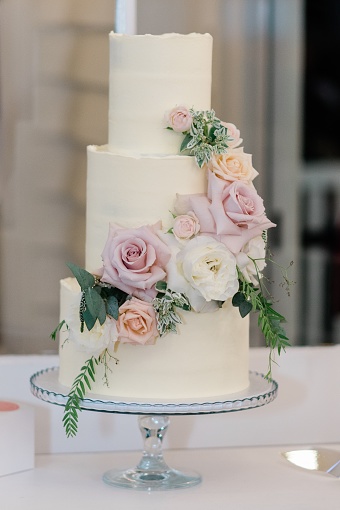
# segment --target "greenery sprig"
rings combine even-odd
[[[268,373],[264,377],[269,380],[272,378],[272,372],[273,352],[276,350],[279,356],[290,344],[288,338],[282,324],[286,322],[285,318],[274,309],[272,299],[266,296],[259,279],[259,286],[255,286],[246,280],[239,270],[239,291],[233,296],[232,303],[234,306],[239,308],[240,315],[244,317],[252,311],[258,313],[258,325],[264,336],[266,344],[270,349]]]
[[[205,164],[209,162],[213,154],[221,154],[226,152],[228,148],[228,143],[232,140],[227,133],[227,128],[222,125],[221,120],[216,117],[214,110],[198,111],[190,109],[190,113],[192,117],[192,123],[189,132],[184,133],[185,137],[181,145],[180,152],[189,151],[190,154],[195,156],[197,164],[200,168]]]
[[[78,429],[78,412],[82,410],[80,406],[80,401],[85,397],[86,389],[91,390],[91,381],[89,380],[95,381],[95,366],[99,364],[101,358],[92,357],[84,363],[79,374],[75,379],[68,395],[68,399],[64,410],[63,423],[67,437],[72,437],[76,436]]]
[[[180,293],[171,291],[167,286],[166,282],[162,281],[156,283],[156,289],[158,293],[156,297],[153,301],[153,306],[157,313],[157,326],[160,336],[162,336],[170,332],[177,333],[177,325],[182,323],[181,317],[179,316],[174,307],[177,307],[189,311],[191,307],[189,302],[185,295]]]
[[[55,329],[50,335],[50,338],[55,341],[56,341],[57,335],[65,325],[66,329],[69,329],[67,324],[65,320],[62,320]]]

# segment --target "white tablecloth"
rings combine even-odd
[[[280,454],[285,447],[271,446],[265,447],[180,450],[165,451],[165,458],[170,466],[199,472],[203,479],[202,483],[195,487],[171,491],[147,493],[114,488],[105,484],[101,479],[102,473],[112,468],[122,469],[132,467],[139,461],[140,453],[133,452],[123,453],[37,455],[35,469],[6,477],[0,478],[1,510],[49,510],[72,509],[91,510],[95,508],[153,510],[185,510],[189,509],[204,510],[208,508],[242,510],[338,510],[340,506],[340,480],[333,477],[303,470],[290,465]],[[340,453],[340,445],[334,446]]]

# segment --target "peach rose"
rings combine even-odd
[[[115,224],[110,224],[109,235],[102,254],[103,266],[101,280],[110,284],[127,293],[148,301],[150,301],[156,296],[157,292],[154,287],[155,283],[166,278],[166,273],[164,269],[171,256],[170,251],[166,244],[158,237],[157,232],[162,227],[160,222],[152,226],[145,226],[130,229],[122,228]]]
[[[197,216],[191,211],[184,215],[180,215],[175,218],[173,226],[173,233],[177,240],[181,241],[182,240],[186,240],[191,238],[199,232],[200,228],[199,222]]]
[[[138,345],[154,344],[158,336],[156,316],[154,308],[151,304],[135,298],[132,299],[125,302],[119,309],[119,317],[117,323],[118,340],[122,343],[129,343]]]
[[[233,123],[221,122],[221,125],[226,128],[227,128],[227,133],[230,138],[233,140],[229,140],[228,145],[230,147],[234,148],[239,146],[243,141],[244,140],[240,138],[240,131]]]
[[[234,181],[238,180],[250,183],[259,173],[252,167],[252,156],[243,152],[243,148],[235,148],[237,149],[232,149],[225,153],[218,155],[213,155],[206,167],[218,177],[227,181]]]
[[[184,106],[177,106],[165,114],[165,119],[167,126],[171,128],[177,132],[182,132],[189,131],[192,123],[192,117],[188,109]]]

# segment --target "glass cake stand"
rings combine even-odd
[[[88,398],[81,400],[80,407],[84,410],[114,413],[139,415],[139,425],[144,441],[144,448],[141,460],[136,467],[124,471],[110,470],[103,475],[103,480],[108,484],[117,487],[139,490],[165,490],[189,487],[199,484],[202,480],[198,473],[186,473],[170,468],[164,461],[162,450],[162,441],[168,427],[171,415],[194,415],[233,412],[261,407],[273,401],[277,397],[278,384],[273,380],[268,382],[261,373],[249,372],[250,383],[248,388],[240,392],[214,398],[189,400],[168,400],[164,403],[153,400],[146,402],[139,399],[130,400],[126,399],[112,398],[105,399],[101,396],[93,394]],[[69,390],[58,382],[59,367],[54,367],[42,370],[34,374],[30,380],[31,390],[34,396],[46,402],[62,406],[66,404]]]

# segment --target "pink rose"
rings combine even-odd
[[[200,228],[199,222],[197,216],[191,211],[184,215],[180,215],[175,218],[173,226],[173,233],[177,240],[181,241],[182,240],[186,240],[191,238],[199,232]]]
[[[190,195],[178,196],[174,209],[184,215],[186,209],[193,211],[200,222],[200,233],[213,235],[235,254],[239,253],[243,246],[251,239],[262,234],[263,230],[275,226],[266,216],[263,201],[256,192],[255,188],[240,181],[228,182],[218,178],[214,173],[208,171],[208,195]]]
[[[252,167],[252,155],[244,153],[242,148],[236,148],[219,155],[213,155],[206,167],[218,177],[227,181],[234,181],[238,180],[250,183],[259,173]]]
[[[119,317],[117,323],[118,340],[122,343],[127,343],[144,345],[149,344],[154,344],[158,336],[156,316],[154,308],[151,304],[135,298],[134,298],[125,302],[119,309]]]
[[[234,124],[225,122],[221,122],[221,125],[227,128],[227,132],[228,136],[233,139],[228,141],[228,146],[234,148],[240,145],[243,141],[244,140],[240,138],[240,131]]]
[[[110,224],[109,235],[102,254],[103,264],[103,271],[101,280],[110,284],[128,293],[150,302],[155,297],[157,292],[154,287],[156,282],[162,280],[166,277],[166,273],[164,269],[170,258],[170,251],[166,244],[158,237],[157,232],[161,227],[160,222],[152,226],[145,226],[130,229],[122,228],[115,224]]]
[[[182,132],[189,131],[192,123],[192,117],[188,109],[184,106],[179,106],[174,108],[165,114],[165,119],[167,126],[171,128],[177,132]]]

